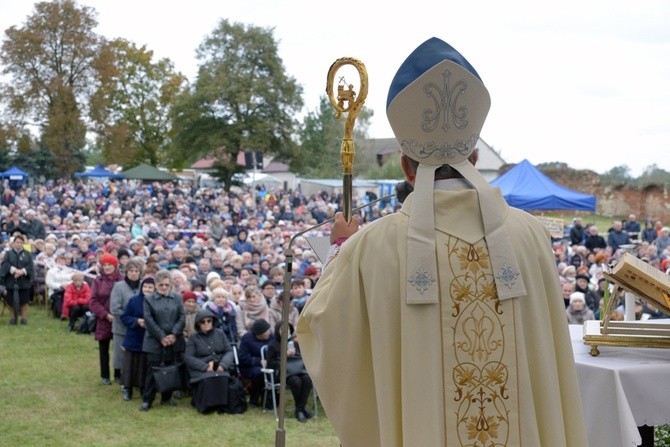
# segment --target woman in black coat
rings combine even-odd
[[[32,296],[34,273],[34,269],[33,260],[31,254],[22,247],[26,241],[25,235],[17,232],[13,237],[10,248],[5,251],[4,258],[0,267],[0,281],[6,288],[6,295],[5,299],[9,307],[11,314],[10,324],[16,325],[20,316],[20,324],[27,324],[28,304]]]
[[[147,353],[147,373],[143,395],[143,402],[139,411],[148,411],[152,405],[156,392],[156,386],[152,371],[153,366],[158,366],[163,362],[168,365],[180,362],[185,346],[183,335],[185,323],[185,314],[182,299],[171,293],[171,273],[167,270],[159,270],[155,276],[155,283],[156,291],[144,300],[143,315],[144,313],[145,333],[142,350]],[[175,406],[176,402],[171,399],[172,392],[161,393],[161,404]]]
[[[299,345],[294,339],[293,341],[294,329],[293,325],[289,324],[289,336],[287,358],[287,373],[286,384],[291,390],[295,403],[295,416],[298,421],[304,422],[314,415],[306,409],[306,404],[313,387],[313,383],[304,366],[301,355]],[[275,326],[275,338],[268,343],[267,367],[276,371],[280,371],[281,351],[281,320]]]
[[[188,369],[192,391],[192,403],[199,412],[207,412],[215,410],[223,411],[228,401],[228,381],[229,375],[225,372],[229,370],[234,363],[233,349],[222,329],[214,327],[214,316],[209,310],[205,309],[199,311],[196,316],[195,325],[196,332],[189,338],[184,356],[184,360]]]

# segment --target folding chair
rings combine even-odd
[[[275,418],[278,418],[277,409],[277,404],[276,395],[279,391],[280,384],[278,378],[275,380],[279,373],[273,369],[269,368],[262,368],[261,370],[264,376],[263,412],[265,412],[265,405],[268,392],[271,392]],[[312,392],[313,395],[314,417],[318,417],[318,395],[315,387],[313,387]],[[260,354],[263,361],[266,359],[267,351],[267,345],[263,345],[261,349]],[[286,389],[288,393],[290,390]]]
[[[276,395],[279,391],[280,384],[275,382],[275,370],[270,368],[261,368],[264,378],[264,390],[262,406],[263,406],[263,412],[266,412],[266,407],[267,395],[269,391],[272,397],[273,409],[275,418],[278,418],[277,409],[277,402]],[[267,352],[267,345],[262,346],[260,353],[261,355],[261,360],[265,363]]]

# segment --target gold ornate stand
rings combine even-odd
[[[629,292],[646,302],[670,315],[666,297],[669,290],[667,278],[659,276],[655,278],[649,275],[649,266],[627,252],[619,262],[623,268],[611,268],[606,265],[603,275],[614,287],[604,312],[605,317],[603,321],[585,321],[584,326],[584,334],[583,339],[585,344],[591,346],[590,355],[597,357],[600,353],[598,346],[634,347],[643,348],[670,348],[670,324],[639,321],[609,321],[616,304],[616,298],[620,290]]]

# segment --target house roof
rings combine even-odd
[[[177,177],[167,172],[161,170],[152,166],[143,163],[139,165],[127,170],[122,172],[125,177],[129,179],[148,180],[154,181],[169,180],[173,180],[177,179]]]
[[[199,160],[192,164],[191,167],[193,169],[211,169],[216,159],[212,157],[208,157]]]
[[[480,171],[498,171],[505,163],[498,153],[480,137],[475,146],[479,151],[479,156],[476,168]],[[365,141],[371,145],[372,149],[376,155],[400,154],[401,150],[400,146],[395,138],[385,138],[381,139],[372,139]]]

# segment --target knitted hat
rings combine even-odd
[[[115,256],[108,253],[106,253],[101,257],[100,262],[101,265],[108,264],[112,264],[116,269],[118,266],[118,260]]]
[[[210,282],[216,279],[221,279],[221,277],[217,272],[211,271],[213,272],[209,272],[206,277],[206,283],[208,286]]]
[[[191,291],[187,290],[183,292],[182,293],[182,298],[183,302],[185,302],[189,300],[193,300],[197,301],[197,297],[195,293]]]
[[[390,86],[387,102],[387,117],[404,155],[419,163],[416,173],[407,237],[407,304],[437,304],[440,287],[448,289],[448,285],[438,285],[433,194],[435,172],[441,166],[447,164],[460,173],[477,191],[484,228],[484,233],[498,296],[501,300],[526,295],[525,286],[510,239],[503,224],[503,211],[498,204],[501,197],[500,190],[492,188],[468,159],[474,150],[490,106],[489,94],[475,69],[458,51],[440,39],[431,38],[415,49],[401,65]]]
[[[251,330],[252,334],[256,336],[261,334],[267,331],[272,326],[264,319],[260,318],[260,319],[255,320],[251,328]]]
[[[590,281],[590,277],[586,274],[582,273],[578,273],[575,278],[576,280],[579,279],[583,279],[587,281],[587,282]]]
[[[573,292],[570,296],[569,303],[572,304],[576,301],[580,301],[584,303],[585,303],[585,297],[584,293],[580,292]]]

